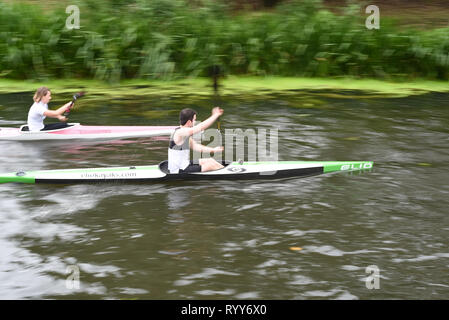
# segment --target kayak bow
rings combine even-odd
[[[273,179],[293,177],[304,177],[333,172],[346,172],[350,171],[371,169],[374,163],[370,161],[292,161],[270,162],[245,162],[240,164],[239,162],[225,163],[225,167],[216,171],[179,174],[169,174],[167,170],[167,160],[157,165],[129,167],[96,168],[80,169],[58,170],[52,170],[21,172],[17,172],[5,174],[0,174],[0,183],[14,182],[17,183],[48,183],[52,184],[59,183],[66,184],[89,183],[111,183],[115,182],[140,183],[146,183],[176,180],[237,180],[260,179]]]
[[[24,126],[17,128],[0,128],[0,140],[25,141],[48,140],[59,140],[90,139],[99,140],[106,139],[116,139],[161,136],[167,136],[171,134],[176,127],[174,126],[84,126],[77,123],[70,123],[68,127],[60,129],[34,132],[26,131],[22,130]]]

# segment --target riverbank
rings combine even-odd
[[[449,82],[443,81],[420,80],[404,82],[396,82],[368,79],[340,78],[333,79],[325,78],[299,78],[277,77],[235,77],[231,76],[223,79],[219,82],[219,96],[226,96],[238,95],[245,96],[260,96],[272,94],[296,94],[301,91],[321,91],[325,94],[337,97],[341,96],[348,97],[346,93],[357,90],[357,94],[367,96],[372,95],[388,97],[401,97],[417,95],[433,92],[449,92]],[[106,96],[110,98],[123,98],[141,96],[210,96],[214,94],[211,80],[206,78],[186,79],[169,81],[155,80],[126,80],[114,85],[95,80],[74,80],[26,81],[0,79],[0,94],[26,92],[33,92],[39,87],[44,85],[52,89],[55,94],[72,94],[77,91],[88,91],[90,97],[101,96]]]
[[[199,8],[187,0],[165,1],[137,1],[132,5],[120,2],[77,0],[81,17],[80,25],[67,23],[67,14],[65,8],[57,7],[47,10],[35,5],[19,3],[5,3],[0,0],[0,18],[4,31],[0,36],[0,76],[9,79],[62,79],[66,78],[93,79],[116,83],[124,79],[171,80],[182,78],[208,77],[215,66],[219,66],[221,74],[241,77],[252,76],[304,77],[309,78],[331,78],[348,77],[374,79],[399,79],[409,81],[414,79],[449,80],[449,63],[447,57],[449,45],[449,27],[418,31],[413,28],[399,28],[393,19],[383,15],[378,29],[366,28],[367,15],[364,6],[339,6],[339,15],[329,10],[318,0],[285,2],[269,12],[235,14],[228,5],[212,1]]]

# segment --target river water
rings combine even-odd
[[[449,211],[449,94],[429,94],[405,98],[390,98],[347,92],[322,92],[300,91],[284,95],[261,95],[254,97],[225,97],[218,101],[225,111],[220,123],[221,129],[278,129],[278,160],[373,160],[374,168],[367,172],[330,174],[300,179],[237,182],[229,181],[163,183],[143,185],[30,185],[0,184],[0,299],[368,299],[449,299]],[[96,143],[66,142],[25,143],[0,141],[0,172],[27,170],[158,164],[167,157],[167,139],[146,138]],[[198,119],[205,119],[210,113],[212,98],[163,97],[111,102],[100,97],[95,103],[86,102],[71,114],[71,121],[94,125],[176,125],[178,111],[184,107],[193,107],[199,112]],[[32,93],[0,95],[0,126],[13,127],[22,124],[30,104]],[[63,103],[63,98],[54,94],[53,108]]]

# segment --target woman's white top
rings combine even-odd
[[[39,131],[44,128],[44,124],[43,122],[46,117],[45,115],[44,117],[44,112],[48,110],[48,104],[45,104],[41,102],[35,102],[31,107],[28,114],[28,118],[27,122],[28,122],[29,131]]]

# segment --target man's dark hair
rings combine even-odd
[[[195,110],[188,108],[185,109],[183,109],[180,113],[180,123],[181,125],[185,125],[187,121],[191,120],[192,122],[195,114],[196,115],[197,114]]]

